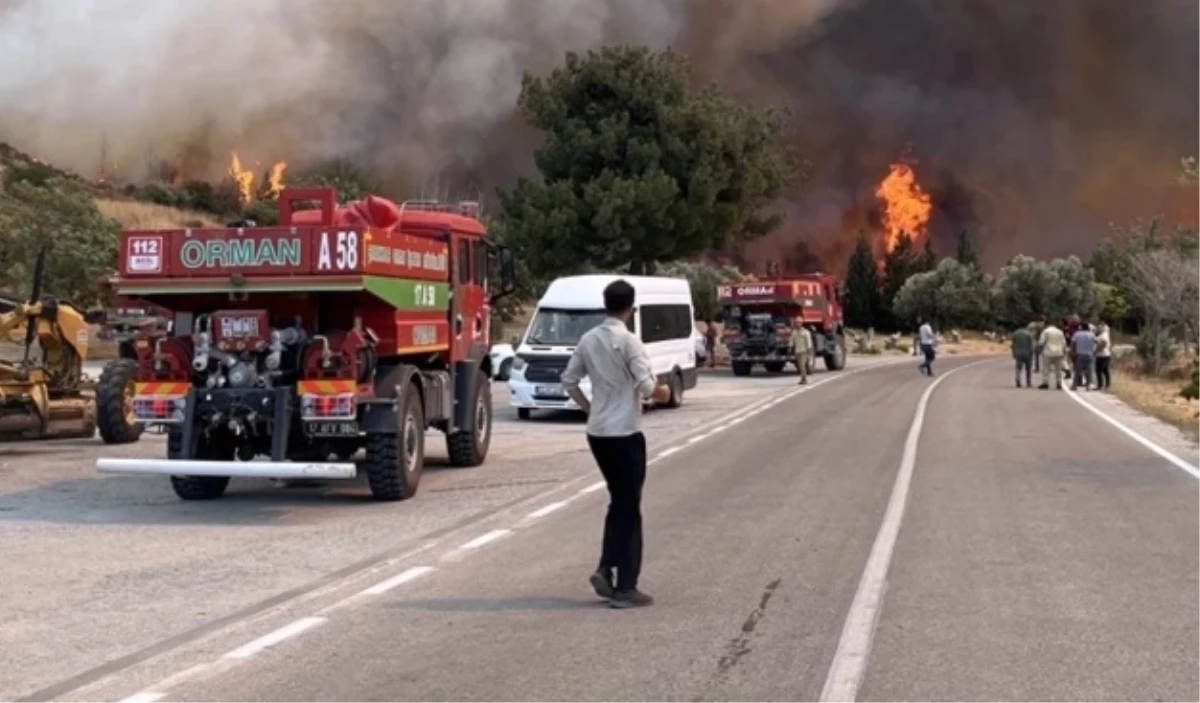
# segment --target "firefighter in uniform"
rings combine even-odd
[[[795,360],[800,376],[799,385],[807,385],[808,366],[812,357],[814,343],[811,331],[801,323],[797,321],[793,332]]]

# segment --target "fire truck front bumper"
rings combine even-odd
[[[348,462],[330,463],[320,462],[226,461],[107,458],[96,460],[96,468],[99,473],[150,474],[176,476],[207,476],[282,479],[353,479],[356,475],[356,465]]]

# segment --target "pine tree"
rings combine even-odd
[[[902,233],[898,238],[894,247],[886,254],[884,259],[882,288],[882,307],[887,313],[888,326],[897,331],[903,327],[903,321],[899,319],[892,313],[893,303],[897,293],[911,275],[921,272],[918,267],[919,261],[910,236]]]
[[[917,264],[917,268],[918,272],[933,271],[937,266],[938,261],[932,246],[932,238],[926,235],[922,252]]]
[[[966,266],[974,266],[978,271],[980,268],[978,258],[973,246],[971,238],[968,232],[965,229],[960,232],[957,245],[956,258],[958,262]]]
[[[845,318],[848,325],[862,329],[870,328],[885,321],[881,305],[879,276],[871,246],[865,233],[860,231],[855,248],[848,262],[845,284]]]

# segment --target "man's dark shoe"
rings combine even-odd
[[[803,379],[798,382],[798,385],[807,385],[807,379]]]
[[[600,568],[589,577],[589,582],[598,596],[605,599],[610,599],[614,598],[615,594],[611,572]]]
[[[610,607],[618,609],[625,609],[643,607],[648,606],[653,604],[654,600],[651,596],[636,589],[625,591],[616,591],[610,601]]]
[[[1039,384],[1038,389],[1045,390],[1049,389],[1049,385],[1044,383],[1040,385]]]

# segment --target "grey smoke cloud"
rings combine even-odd
[[[405,171],[423,177],[479,158],[494,127],[512,113],[524,69],[547,70],[568,50],[584,50],[615,41],[664,46],[683,30],[683,0],[286,0],[54,0],[11,0],[0,9],[0,136],[61,165],[88,172],[95,168],[103,139],[111,159],[128,167],[142,166],[148,148],[173,159],[185,146],[194,169],[210,175],[224,167],[232,148],[257,159],[314,159],[351,154],[372,158],[385,167],[400,161]]]

